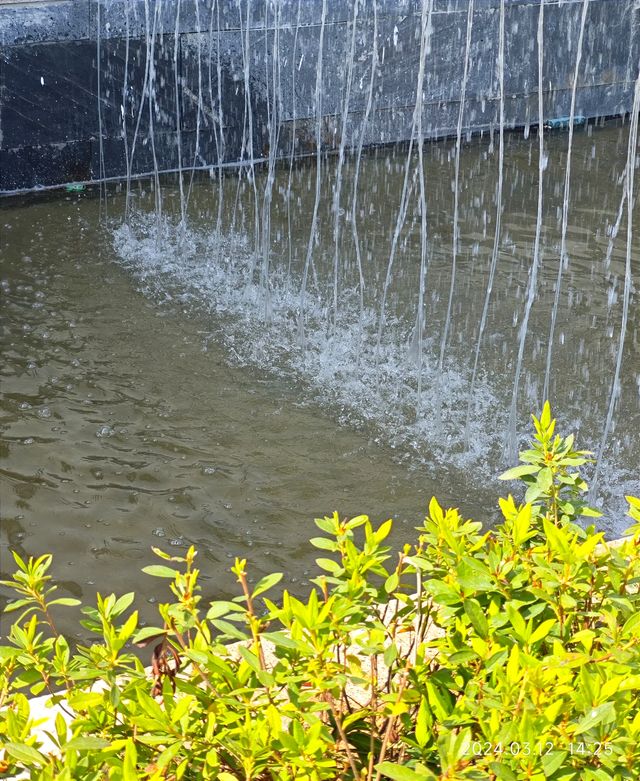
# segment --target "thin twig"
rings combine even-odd
[[[216,696],[220,696],[216,688],[211,681],[207,673],[204,672],[198,663],[193,660],[189,660],[194,669],[200,676],[203,681],[207,684],[209,688]],[[183,652],[187,652],[190,648],[185,644],[184,639],[180,633],[173,626],[173,632],[175,637]]]
[[[349,745],[347,737],[345,733],[338,713],[333,703],[331,696],[327,695],[325,699],[328,703],[341,738],[344,744],[350,766],[354,775],[354,781],[357,781],[359,776],[359,772]]]
[[[376,721],[377,697],[378,673],[378,656],[376,653],[371,660],[371,685],[372,693],[370,703],[371,715],[370,738],[370,746],[369,759],[367,771],[367,781],[371,781],[373,776],[374,764],[374,753],[375,743]]]
[[[380,765],[384,760],[390,739],[391,733],[396,720],[396,716],[390,716],[387,722],[386,728],[377,765]],[[398,691],[395,704],[396,706],[401,701],[402,695],[406,686],[409,670],[409,660],[407,660],[407,665],[399,683]],[[375,781],[380,781],[381,772],[378,768],[375,778]]]

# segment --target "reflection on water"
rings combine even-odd
[[[275,173],[267,295],[262,254],[255,256],[246,237],[253,237],[253,187],[246,177],[227,176],[218,234],[217,182],[196,181],[190,193],[188,230],[177,229],[170,215],[180,211],[175,189],[168,185],[163,195],[166,221],[158,234],[151,192],[136,190],[136,215],[129,227],[121,227],[122,196],[109,197],[109,222],[100,222],[98,200],[74,196],[27,205],[7,204],[2,212],[3,361],[2,370],[2,570],[10,569],[7,547],[29,554],[53,551],[57,575],[71,594],[134,589],[152,601],[161,597],[157,583],[138,572],[151,558],[150,547],[199,546],[208,594],[230,591],[229,559],[241,554],[255,562],[254,576],[282,569],[294,585],[305,581],[313,567],[312,517],[333,511],[398,517],[401,535],[418,523],[432,493],[484,521],[495,519],[496,475],[502,469],[519,325],[523,312],[535,230],[537,172],[536,140],[507,137],[502,238],[474,396],[468,444],[465,439],[469,378],[486,290],[495,216],[496,154],[486,139],[468,143],[461,158],[458,272],[442,372],[437,367],[449,293],[454,144],[450,141],[429,145],[425,154],[429,230],[422,393],[417,400],[414,329],[420,272],[420,216],[414,191],[389,278],[383,335],[379,339],[379,315],[406,154],[383,149],[362,160],[356,231],[363,265],[359,267],[347,208],[335,252],[331,165],[327,167],[303,313],[300,296],[315,192],[315,170],[306,163],[295,169],[290,194],[287,170]],[[624,216],[615,241],[611,231],[619,211],[627,128],[583,129],[574,137],[572,198],[568,234],[569,264],[564,274],[550,393],[564,429],[578,429],[579,443],[596,448],[605,416],[619,335],[624,267]],[[538,294],[531,313],[518,406],[518,429],[526,432],[528,412],[540,407],[559,248],[565,137],[550,135]],[[622,392],[601,478],[602,496],[615,511],[606,521],[614,534],[624,528],[622,494],[639,491],[640,360],[637,291],[633,289],[621,379]],[[345,204],[351,203],[352,171],[346,161],[341,186]],[[635,244],[632,264],[637,270],[640,252]]]

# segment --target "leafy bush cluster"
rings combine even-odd
[[[640,571],[640,500],[629,497],[634,524],[622,545],[607,545],[593,527],[584,530],[575,523],[579,515],[595,515],[581,499],[586,486],[579,472],[589,454],[574,449],[573,438],[556,436],[548,404],[544,407],[531,448],[521,454],[521,465],[502,475],[506,479],[520,478],[526,485],[525,503],[501,499],[503,522],[490,531],[433,501],[416,542],[392,556],[385,542],[391,528],[390,520],[375,529],[365,515],[342,521],[337,514],[315,521],[322,534],[310,541],[324,553],[317,561],[321,572],[305,602],[286,592],[277,603],[266,596],[282,576],[273,573],[250,587],[244,559],[232,567],[242,591],[236,599],[201,606],[194,549],[181,558],[156,550],[163,563],[145,568],[150,575],[169,579],[173,600],[159,606],[159,626],[139,628],[132,595],[97,597],[97,607],[84,607],[84,626],[95,633],[95,643],[73,650],[51,621],[50,606],[72,601],[53,597],[48,556],[24,561],[15,555],[18,570],[8,584],[18,595],[7,609],[21,611],[0,651],[0,764],[5,775],[26,770],[31,779],[218,779],[222,781],[320,781],[324,779],[427,781],[450,779],[589,781],[640,778],[640,616],[637,606]],[[60,709],[48,736],[56,750],[46,752],[40,744],[26,695],[46,692]],[[150,645],[153,663],[147,670],[132,652],[131,643]]]

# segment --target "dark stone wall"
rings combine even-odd
[[[354,30],[354,0],[325,0],[326,16],[322,19],[323,0],[52,0],[0,6],[0,190],[3,194],[63,184],[194,167],[200,168],[264,158],[272,147],[281,155],[314,153],[319,113],[322,149],[338,147],[344,130],[347,147],[357,144],[362,133],[366,145],[404,141],[411,137],[420,53],[421,0],[376,0],[377,34],[374,40],[374,0],[359,0]],[[587,0],[587,12],[575,114],[588,118],[628,113],[640,61],[640,0]],[[427,138],[456,134],[465,53],[468,0],[432,0],[430,48],[426,58],[423,97],[423,133]],[[505,115],[508,128],[538,123],[537,26],[541,0],[505,0]],[[463,124],[466,132],[495,128],[499,121],[498,51],[500,0],[475,0]],[[546,0],[544,36],[544,122],[569,115],[583,0]],[[369,121],[363,128],[374,47],[378,56]],[[352,84],[345,122],[343,116],[349,61],[353,61]],[[323,73],[319,106],[316,100],[316,80],[319,62]]]

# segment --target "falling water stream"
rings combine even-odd
[[[2,204],[2,286],[6,303],[2,377],[2,545],[26,553],[55,552],[59,581],[74,596],[112,588],[142,591],[152,603],[159,597],[140,573],[153,543],[180,549],[193,542],[201,551],[208,595],[230,592],[229,560],[240,554],[254,561],[254,577],[281,568],[294,589],[305,586],[313,569],[312,518],[333,511],[397,517],[397,542],[418,524],[432,494],[488,524],[495,522],[497,492],[516,489],[496,481],[529,433],[529,416],[549,397],[563,429],[600,455],[591,498],[606,509],[602,524],[611,536],[624,531],[625,493],[640,494],[640,351],[638,289],[640,254],[637,185],[640,76],[635,69],[634,115],[629,119],[574,124],[587,0],[577,38],[568,128],[557,130],[540,124],[509,132],[505,121],[505,0],[501,0],[493,87],[499,121],[486,134],[465,135],[467,84],[472,69],[474,4],[461,17],[464,64],[453,138],[427,142],[425,91],[431,52],[433,0],[421,4],[414,99],[406,144],[369,148],[369,121],[375,110],[381,50],[358,60],[358,31],[367,24],[378,40],[378,6],[355,0],[346,23],[347,52],[331,154],[327,155],[327,44],[331,13],[326,0],[316,29],[318,57],[310,116],[298,121],[296,79],[308,50],[302,49],[304,3],[291,4],[287,29],[280,2],[265,5],[271,35],[254,44],[251,2],[239,5],[237,93],[242,101],[240,167],[228,167],[224,127],[230,122],[223,96],[219,3],[196,21],[197,88],[186,97],[196,106],[194,140],[182,136],[179,63],[180,2],[175,5],[175,29],[167,29],[161,6],[144,1],[141,100],[121,106],[127,180],[109,190]],[[161,50],[173,66],[178,175],[160,176],[155,128],[159,120],[157,58]],[[545,6],[537,10],[537,116],[544,116]],[[266,127],[258,127],[254,63],[259,56],[271,63],[264,76]],[[127,11],[123,95],[130,95],[130,25],[141,22]],[[153,176],[135,180],[133,158],[149,147]],[[219,163],[197,172],[206,137],[214,140]],[[299,131],[309,157],[298,160],[292,140]],[[98,63],[106,58],[97,35]]]

